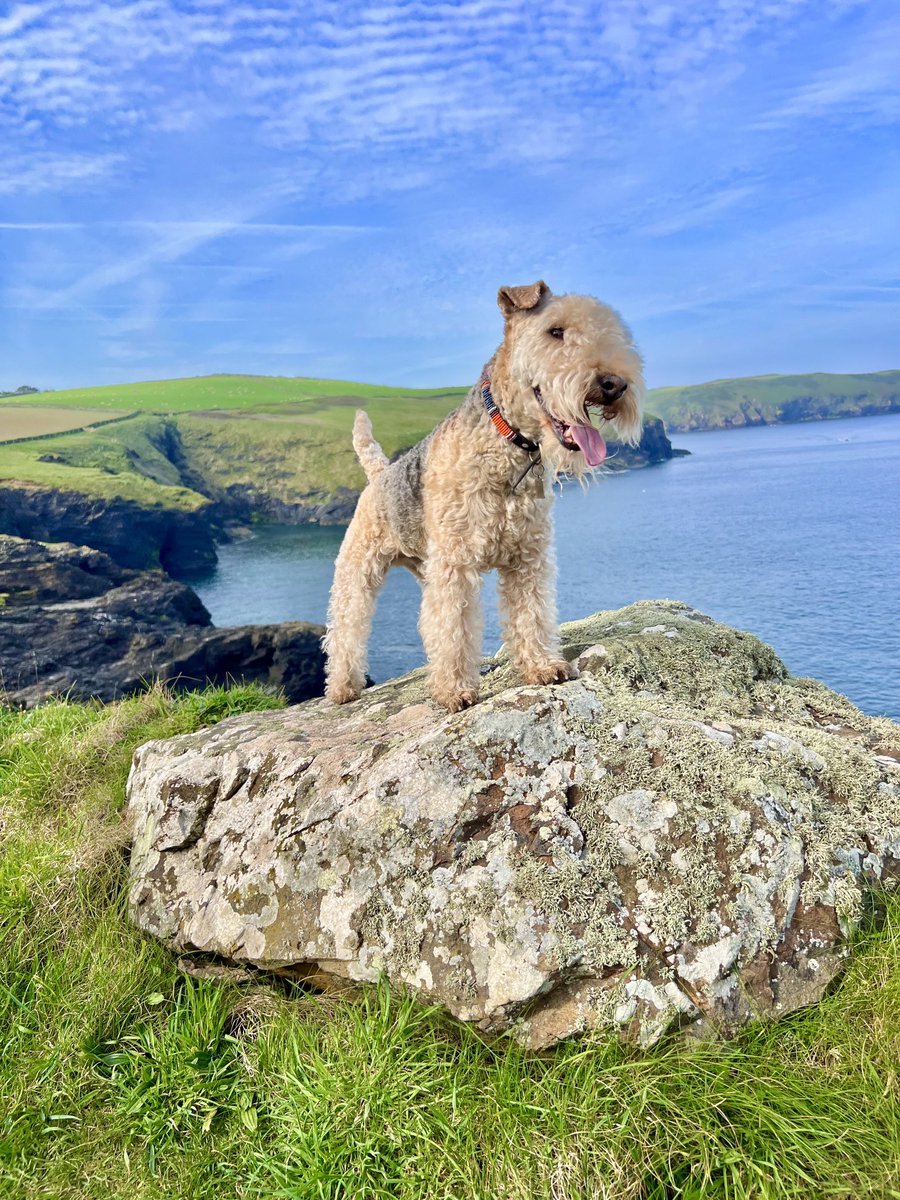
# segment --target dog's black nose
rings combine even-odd
[[[603,375],[598,378],[598,384],[602,399],[603,404],[611,404],[618,400],[624,393],[628,385],[626,380],[616,375],[611,374]]]

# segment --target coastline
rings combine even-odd
[[[121,566],[136,569],[160,567],[175,579],[189,580],[207,572],[217,561],[216,547],[256,524],[343,526],[351,519],[362,488],[338,484],[327,491],[306,489],[302,482],[301,469],[290,460],[290,446],[281,447],[262,463],[255,481],[230,482],[221,467],[208,465],[216,452],[207,447],[201,456],[174,422],[145,421],[144,438],[161,461],[150,461],[130,446],[119,471],[107,466],[100,481],[111,494],[101,495],[24,480],[0,479],[0,533],[46,543],[66,542],[104,552]],[[609,469],[615,472],[645,468],[681,455],[671,444],[660,418],[649,415],[638,447],[611,444]],[[61,474],[74,485],[82,468],[76,462],[53,454],[44,456],[42,462],[61,467]],[[147,484],[148,500],[115,494],[117,479],[122,479],[122,491],[136,493],[136,483]],[[353,455],[349,442],[340,451],[345,458]],[[352,465],[354,484],[360,474],[354,458]],[[246,454],[251,468],[254,454],[250,448]],[[84,484],[96,485],[93,472]],[[44,435],[62,440],[72,435]],[[332,474],[340,474],[341,464],[336,463]]]

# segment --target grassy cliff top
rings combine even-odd
[[[358,406],[368,409],[383,447],[389,455],[420,440],[463,399],[467,389],[397,389],[342,381],[238,376],[208,377],[34,394],[0,399],[0,481],[13,480],[110,499],[118,498],[188,510],[205,502],[167,456],[165,424],[177,431],[179,463],[196,486],[212,492],[235,484],[260,487],[287,501],[310,495],[326,498],[339,487],[360,488],[364,480],[351,446],[352,419]],[[74,429],[61,433],[60,412],[72,412]]]
[[[872,373],[840,374],[769,375],[712,381],[703,384],[654,389],[648,397],[653,409],[665,422],[670,431],[725,428],[750,424],[788,422],[900,410],[900,369]]]

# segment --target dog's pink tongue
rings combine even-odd
[[[606,446],[604,440],[598,431],[591,424],[579,424],[569,426],[569,432],[581,450],[586,460],[590,466],[598,466],[603,462],[606,456]]]

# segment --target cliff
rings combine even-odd
[[[215,516],[215,508],[208,504],[192,512],[156,505],[144,505],[132,500],[94,496],[22,482],[0,481],[0,534],[49,542],[69,542],[98,549],[122,566],[136,569],[158,566],[176,576],[195,574],[211,567],[216,561],[216,543],[221,527]]]
[[[67,541],[95,547],[129,568],[159,566],[178,578],[189,578],[216,563],[215,544],[227,535],[227,525],[266,521],[288,524],[340,524],[349,522],[365,479],[353,453],[348,431],[311,432],[306,424],[243,416],[185,415],[174,417],[138,417],[84,432],[16,445],[12,466],[23,478],[0,480],[0,533],[46,541]],[[659,418],[650,416],[638,447],[610,445],[609,468],[643,467],[670,459],[674,452]],[[385,444],[399,452],[417,439],[397,442],[397,431],[386,425]],[[415,433],[427,432],[421,417]],[[409,420],[397,423],[400,430],[411,428]]]
[[[321,694],[323,687],[322,627],[301,622],[227,628],[213,628],[208,612],[192,589],[159,571],[138,571],[122,566],[107,555],[83,545],[43,543],[0,535],[0,703],[28,707],[54,696],[109,701],[143,689],[158,678],[180,691],[239,681],[261,683],[283,691],[294,703]]]
[[[860,374],[771,375],[721,380],[696,385],[653,389],[647,401],[663,419],[669,432],[679,432],[733,428],[755,425],[809,421],[900,412],[900,370]]]

